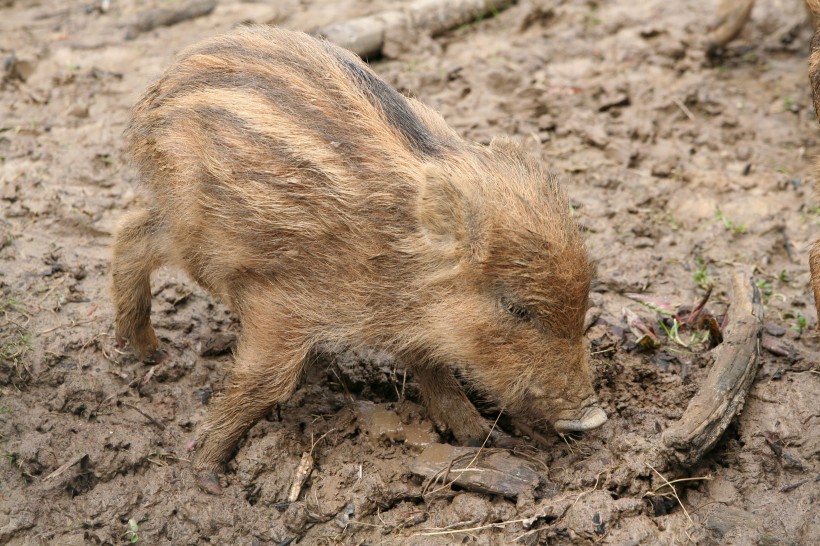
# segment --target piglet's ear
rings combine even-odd
[[[490,149],[496,152],[509,155],[511,156],[520,157],[524,155],[523,149],[521,147],[516,141],[508,137],[503,136],[501,137],[496,137],[492,139],[489,145]]]
[[[481,211],[475,187],[461,181],[456,181],[452,175],[440,167],[433,165],[425,165],[422,184],[419,194],[417,208],[418,217],[422,230],[433,247],[455,259],[466,258],[480,260],[483,248]]]

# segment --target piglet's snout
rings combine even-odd
[[[577,432],[582,432],[592,430],[601,426],[607,421],[607,414],[596,404],[580,409],[579,415],[575,418],[557,420],[554,424],[554,428],[560,433]]]

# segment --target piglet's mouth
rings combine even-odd
[[[599,406],[595,405],[583,409],[579,417],[574,419],[558,419],[553,425],[556,431],[560,433],[579,432],[588,431],[599,427],[607,421],[606,414]]]

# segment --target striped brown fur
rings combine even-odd
[[[582,330],[593,269],[563,192],[547,171],[512,142],[497,139],[488,148],[463,141],[428,107],[395,91],[352,54],[303,34],[263,27],[247,27],[187,49],[137,103],[127,135],[135,163],[153,204],[124,218],[115,240],[112,270],[117,333],[146,358],[159,348],[150,323],[150,271],[164,263],[182,267],[196,281],[229,304],[243,324],[229,391],[217,399],[200,431],[195,467],[208,472],[216,470],[248,428],[274,404],[289,398],[308,355],[325,344],[389,349],[413,370],[432,418],[462,441],[483,438],[489,428],[460,389],[451,366],[487,396],[514,413],[528,410],[546,422],[574,419],[596,405]]]

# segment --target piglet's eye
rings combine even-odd
[[[503,308],[510,314],[516,318],[520,320],[529,320],[532,318],[532,314],[527,308],[520,304],[506,298],[502,298],[501,303]]]

